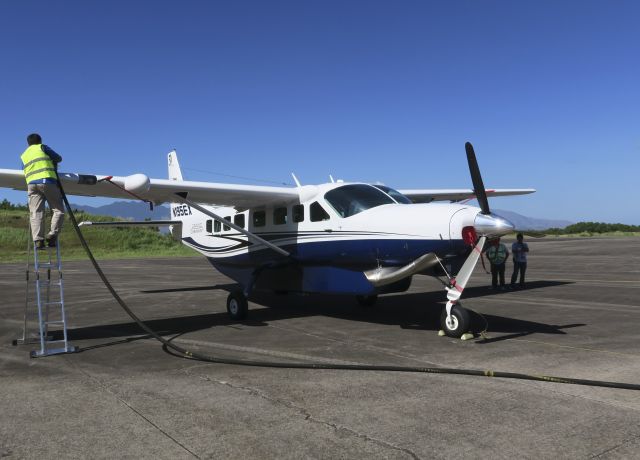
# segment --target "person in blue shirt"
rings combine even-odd
[[[22,166],[27,184],[30,219],[33,240],[36,248],[41,250],[45,245],[45,239],[49,247],[56,247],[58,234],[61,230],[64,217],[64,207],[56,175],[57,165],[63,158],[50,148],[42,143],[41,135],[32,132],[27,138],[28,147],[21,156]],[[49,234],[44,238],[45,201],[48,203],[53,213]]]
[[[522,289],[525,285],[525,274],[527,266],[527,255],[529,251],[528,245],[523,242],[523,233],[517,233],[517,241],[512,244],[512,250],[514,266],[514,270],[511,279],[511,287],[515,287],[515,284],[519,274],[520,276],[519,285]]]

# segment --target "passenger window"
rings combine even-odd
[[[220,233],[221,229],[221,222],[217,220],[214,223],[214,233]]]
[[[212,220],[207,220],[206,223],[206,232],[208,233],[212,233]]]
[[[223,228],[224,231],[229,231],[231,229],[228,225],[224,225]],[[231,221],[231,217],[230,216],[226,216],[225,218],[224,216],[224,219],[230,222]]]
[[[265,211],[254,211],[253,214],[253,226],[256,227],[261,227],[265,226],[266,222],[266,215]]]
[[[234,224],[242,228],[245,228],[245,215],[243,214],[238,214],[234,216]]]
[[[294,223],[296,223],[304,221],[304,205],[300,204],[292,206],[292,218]]]
[[[287,208],[285,207],[278,207],[280,208],[275,208],[273,212],[273,222],[275,225],[279,225],[286,224],[287,220]]]
[[[323,221],[331,219],[328,214],[318,202],[313,202],[310,207],[310,218],[312,222]]]

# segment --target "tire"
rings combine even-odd
[[[242,292],[238,291],[235,291],[230,293],[227,299],[227,311],[229,315],[232,320],[242,320],[247,317],[248,309],[248,302],[246,298]]]
[[[360,295],[356,296],[356,302],[357,300],[359,306],[364,307],[373,307],[376,303],[378,298],[379,297],[375,294],[371,295]]]
[[[443,308],[440,319],[440,324],[446,335],[455,338],[460,338],[465,333],[469,332],[471,322],[469,312],[460,305],[453,305],[451,312],[451,319],[452,324],[447,324],[447,317],[446,308]]]

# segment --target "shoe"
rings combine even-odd
[[[45,248],[45,242],[42,240],[37,240],[33,242],[36,250],[46,249]]]
[[[46,238],[47,246],[51,248],[56,247],[57,241],[57,236],[55,235],[51,235]]]

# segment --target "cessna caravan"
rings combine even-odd
[[[152,179],[142,173],[124,177],[59,173],[62,185],[68,195],[99,196],[117,198],[137,197],[154,204],[171,203],[171,220],[124,224],[170,225],[171,234],[184,244],[205,256],[216,269],[239,284],[240,288],[229,293],[226,310],[234,320],[245,319],[248,313],[248,299],[256,290],[353,295],[362,305],[372,305],[380,294],[407,291],[414,275],[447,275],[447,302],[441,316],[441,327],[449,337],[459,337],[470,330],[470,315],[459,302],[487,239],[511,233],[515,227],[505,219],[490,212],[487,196],[518,195],[532,193],[534,189],[485,189],[471,143],[465,146],[474,189],[418,190],[395,190],[384,185],[338,181],[317,185],[300,185],[296,179],[297,187],[280,187],[184,181],[175,150],[168,154],[169,179]],[[0,169],[0,186],[26,190],[23,171]],[[476,198],[480,208],[461,203]]]

